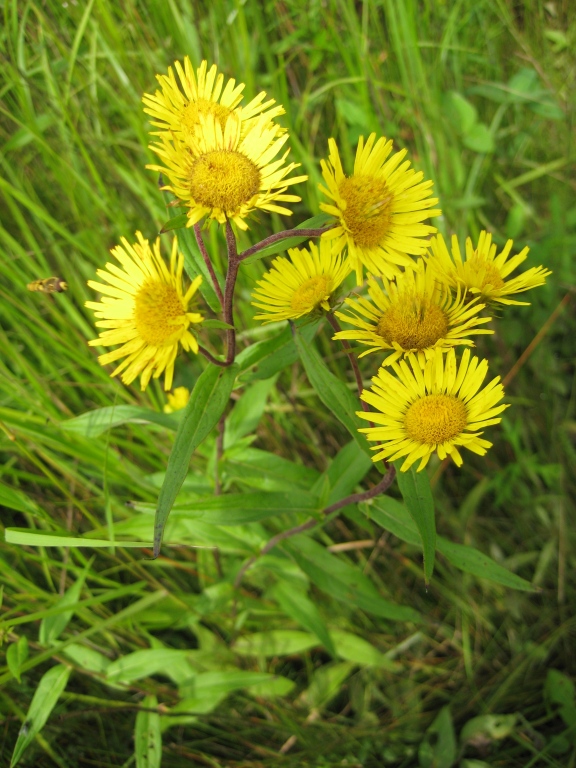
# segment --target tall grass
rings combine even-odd
[[[299,591],[309,587],[284,555],[271,553],[248,575],[241,591],[231,587],[237,567],[275,530],[258,524],[237,529],[197,528],[197,542],[222,551],[174,546],[153,562],[136,549],[0,546],[6,659],[0,671],[1,763],[7,765],[39,680],[56,663],[68,664],[73,673],[45,728],[23,755],[21,766],[130,765],[136,717],[154,734],[159,711],[165,765],[239,765],[556,766],[576,765],[573,699],[559,705],[549,668],[573,676],[574,592],[574,324],[571,303],[576,245],[573,122],[576,30],[568,2],[388,0],[269,3],[212,1],[46,3],[6,1],[3,10],[0,115],[2,145],[0,183],[0,436],[2,525],[79,532],[97,529],[106,539],[150,537],[153,507],[173,437],[160,427],[130,423],[91,437],[59,426],[73,416],[108,405],[139,404],[161,411],[165,395],[154,385],[145,394],[111,380],[85,342],[96,334],[84,306],[90,280],[118,239],[139,229],[152,238],[168,218],[154,175],[143,168],[151,159],[140,95],[155,88],[154,76],[178,58],[209,59],[245,85],[248,97],[264,89],[285,106],[293,155],[312,179],[293,218],[295,225],[318,207],[319,164],[331,135],[337,138],[349,168],[357,136],[376,130],[409,149],[416,167],[435,180],[444,213],[439,228],[462,237],[488,227],[501,244],[508,236],[531,247],[528,266],[546,264],[554,273],[547,286],[531,293],[531,307],[512,308],[499,322],[499,338],[479,345],[504,373],[522,359],[506,389],[511,407],[487,463],[471,462],[459,470],[433,466],[439,533],[474,546],[538,587],[537,594],[518,592],[460,572],[440,557],[429,591],[424,590],[418,549],[384,533],[354,509],[322,534],[341,562],[360,565],[389,600],[414,607],[424,617],[418,624],[379,619],[312,588],[309,594],[330,631],[346,631],[372,644],[334,658],[316,642],[306,644],[300,622],[269,585],[277,578]],[[285,371],[259,422],[253,446],[289,459],[307,455],[309,468],[291,465],[294,475],[326,471],[343,440],[335,423],[319,431],[321,408],[298,363]],[[287,466],[249,470],[231,455],[224,478],[228,488],[286,481]],[[208,442],[194,458],[188,492],[212,488],[215,444]],[[249,291],[265,267],[257,262],[241,273],[242,326],[252,328]],[[26,282],[55,274],[69,282],[68,293],[48,296],[26,292]],[[251,634],[272,630],[282,632],[282,649],[245,645]],[[262,217],[246,244],[287,223]],[[453,762],[435,746],[451,735],[457,735]],[[203,691],[186,683],[192,673],[213,674]],[[344,370],[346,361],[325,341],[328,363]],[[478,716],[513,716],[511,721],[488,721],[464,730]],[[175,383],[191,385],[196,372],[192,367]],[[186,652],[165,656],[130,653],[162,650]],[[215,231],[209,244],[215,255],[223,246]],[[234,681],[236,670],[255,675]],[[136,665],[123,671],[122,658]]]

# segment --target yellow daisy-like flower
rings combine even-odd
[[[167,402],[162,409],[164,413],[170,414],[185,408],[189,401],[190,397],[190,392],[187,387],[183,386],[174,389],[173,392],[167,394]]]
[[[266,114],[255,120],[244,137],[241,131],[242,122],[236,112],[227,117],[224,130],[214,116],[200,117],[200,129],[187,145],[161,136],[161,143],[150,147],[164,160],[165,166],[150,165],[146,167],[166,175],[171,183],[163,188],[172,192],[188,209],[188,226],[192,226],[206,216],[223,224],[227,218],[233,220],[240,229],[248,229],[244,219],[257,209],[291,215],[292,211],[278,204],[282,202],[300,202],[300,197],[286,193],[288,186],[307,180],[307,175],[286,178],[300,164],[294,163],[284,165],[289,149],[280,159],[274,160],[288,138],[288,134],[278,137],[274,126],[270,125]]]
[[[164,132],[186,141],[193,137],[200,124],[200,116],[213,115],[223,130],[228,116],[234,112],[239,105],[243,97],[244,84],[236,84],[234,79],[229,79],[224,87],[224,76],[214,64],[209,70],[205,59],[195,73],[189,58],[185,56],[183,65],[178,61],[173,64],[179,79],[177,79],[172,68],[168,67],[168,75],[156,75],[161,88],[153,94],[143,94],[144,111],[152,117],[152,124],[162,129],[152,134],[159,135]],[[266,101],[266,93],[262,92],[242,108],[241,115],[243,133],[247,130],[254,118],[265,113],[269,122],[286,111],[281,105],[276,106],[273,99]]]
[[[392,364],[396,377],[383,367],[372,380],[374,386],[369,390],[364,390],[360,398],[376,408],[377,412],[357,411],[359,417],[379,426],[360,429],[370,441],[378,441],[372,461],[383,459],[393,461],[406,456],[400,471],[406,471],[419,459],[418,472],[425,467],[433,452],[442,460],[449,455],[458,467],[463,461],[458,448],[464,447],[479,455],[484,455],[493,444],[481,437],[483,428],[501,421],[500,414],[507,408],[507,404],[497,405],[504,395],[499,375],[480,390],[488,370],[488,362],[474,357],[470,360],[470,350],[466,348],[458,367],[454,349],[450,349],[445,357],[439,348],[423,367],[415,354],[408,357],[409,365],[405,360]]]
[[[321,204],[319,208],[339,219],[339,224],[323,236],[336,239],[340,249],[348,246],[348,253],[358,284],[362,283],[363,268],[376,275],[382,275],[390,279],[400,272],[399,266],[412,268],[413,262],[409,255],[421,255],[428,244],[421,239],[436,232],[436,228],[422,223],[427,218],[441,215],[441,210],[432,208],[439,200],[431,197],[433,181],[422,181],[423,173],[410,169],[410,161],[402,162],[406,154],[405,148],[389,157],[393,142],[382,137],[376,141],[376,134],[371,134],[365,144],[362,136],[358,143],[353,174],[347,177],[343,171],[335,139],[329,139],[329,161],[321,161],[322,172],[327,188],[320,186],[320,190],[334,202],[327,204]]]
[[[165,371],[165,390],[171,390],[175,360],[180,344],[185,351],[198,352],[198,344],[193,334],[188,330],[191,323],[200,323],[203,319],[202,315],[188,310],[190,302],[202,280],[201,276],[197,277],[184,292],[182,282],[184,257],[178,250],[177,241],[174,237],[169,269],[161,256],[159,237],[152,247],[141,233],[136,232],[137,243],[131,244],[124,238],[111,252],[122,267],[109,262],[105,269],[97,270],[97,274],[106,284],[90,280],[87,285],[103,295],[99,302],[88,301],[85,305],[96,313],[96,327],[110,329],[101,332],[98,338],[88,342],[90,346],[105,346],[122,345],[117,349],[99,356],[98,360],[102,366],[125,357],[110,376],[115,376],[122,372],[122,381],[127,385],[140,375],[141,391],[145,390],[152,376],[158,379]]]
[[[295,248],[288,251],[290,258],[278,257],[272,262],[272,268],[257,283],[257,287],[252,296],[254,305],[265,312],[254,316],[254,320],[261,320],[265,323],[298,318],[320,309],[329,310],[331,297],[349,273],[350,269],[346,261],[339,252],[334,250],[331,242],[321,239],[319,248],[311,240],[309,250]]]
[[[407,270],[392,281],[382,278],[385,291],[371,275],[368,279],[368,292],[371,300],[361,297],[349,298],[344,301],[353,311],[353,315],[335,312],[339,318],[360,330],[347,330],[336,333],[334,339],[351,339],[371,348],[361,353],[360,357],[379,351],[390,351],[383,364],[390,365],[409,353],[415,353],[422,366],[438,347],[445,351],[456,345],[474,345],[467,335],[494,333],[490,330],[478,328],[492,318],[480,318],[479,314],[485,305],[475,301],[466,303],[465,292],[458,290],[455,297],[447,285],[438,281],[431,270],[421,262],[416,270]]]
[[[430,246],[432,255],[428,254],[427,260],[430,266],[441,280],[448,282],[452,287],[463,289],[486,303],[497,303],[511,305],[529,305],[529,302],[520,302],[507,297],[544,284],[551,271],[541,266],[532,268],[510,280],[505,280],[526,258],[529,251],[527,246],[513,258],[508,258],[514,242],[509,239],[500,254],[496,255],[497,247],[492,241],[492,234],[482,231],[479,237],[478,244],[475,249],[470,238],[466,239],[465,259],[463,260],[456,235],[452,237],[452,255],[449,251],[441,234],[431,239]]]

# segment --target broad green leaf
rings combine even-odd
[[[271,590],[271,594],[285,614],[314,634],[332,656],[336,656],[335,646],[315,603],[303,592],[295,589],[293,584],[279,581]]]
[[[500,740],[508,737],[513,731],[516,725],[518,718],[517,714],[503,715],[495,715],[489,714],[475,717],[468,721],[463,727],[460,733],[460,741],[462,745],[467,742],[476,740],[479,736],[484,741]]]
[[[140,704],[141,708],[136,717],[134,736],[136,768],[160,768],[162,760],[162,737],[160,725],[160,716],[157,711],[149,711],[158,707],[158,702],[155,695],[151,694],[145,697]]]
[[[56,603],[54,607],[72,606],[72,610],[67,611],[54,615],[46,617],[41,621],[39,631],[39,643],[46,646],[52,644],[56,641],[67,626],[74,613],[74,607],[79,602],[81,593],[85,580],[94,559],[91,558],[84,569],[81,573],[76,581],[63,595]]]
[[[179,214],[168,220],[162,227],[159,234],[163,234],[167,232],[172,231],[186,227],[188,220],[187,214]]]
[[[88,536],[82,536],[74,537],[69,535],[56,532],[44,532],[40,533],[32,530],[20,528],[5,528],[5,541],[8,543],[29,546],[78,547],[89,547],[98,548],[118,546],[118,547],[141,548],[146,548],[150,547],[150,542],[140,541],[122,541],[106,539],[93,539]]]
[[[298,352],[295,345],[290,327],[288,324],[284,331],[273,338],[253,344],[241,352],[236,359],[241,371],[240,382],[245,383],[257,379],[267,379],[298,360]],[[311,341],[319,326],[319,321],[313,321],[299,326],[299,331],[306,340]]]
[[[294,248],[303,243],[308,242],[311,238],[294,236],[277,242],[250,256],[243,260],[243,263],[248,264],[252,263],[266,257],[272,256],[285,251],[290,248]],[[315,229],[323,227],[334,218],[327,214],[321,213],[297,225],[296,229]]]
[[[195,670],[190,661],[193,657],[195,651],[165,648],[152,648],[139,650],[125,655],[110,663],[106,671],[106,678],[113,682],[122,682],[126,683],[160,673],[171,678],[176,684],[180,684],[195,674]]]
[[[111,660],[101,653],[89,647],[80,644],[72,643],[67,646],[63,652],[64,656],[83,669],[102,674],[104,674],[111,663]]]
[[[322,402],[346,428],[359,445],[367,454],[371,455],[370,449],[364,435],[358,432],[359,427],[365,426],[356,415],[356,411],[360,409],[360,401],[341,380],[331,373],[312,344],[307,341],[297,329],[295,329],[294,339],[301,360],[311,384]]]
[[[66,431],[80,434],[86,437],[97,437],[110,429],[123,424],[130,423],[144,424],[153,423],[173,431],[177,430],[180,417],[173,414],[165,414],[143,407],[127,405],[105,407],[87,412],[79,416],[59,423],[60,428]]]
[[[36,689],[28,710],[25,721],[20,730],[11,759],[10,768],[16,766],[24,752],[44,726],[66,685],[72,668],[59,664],[47,671],[40,680]]]
[[[303,491],[295,490],[290,493],[268,493],[262,492],[230,494],[209,497],[186,505],[185,512],[192,512],[201,515],[203,522],[214,525],[234,526],[259,521],[271,516],[282,514],[304,513],[311,514],[318,509],[318,497]]]
[[[320,589],[347,604],[381,617],[401,621],[419,621],[419,614],[411,608],[394,604],[381,597],[372,582],[362,572],[359,567],[353,567],[329,552],[309,536],[299,535],[283,542],[281,546]]]
[[[463,138],[463,144],[468,148],[478,153],[490,153],[494,152],[495,148],[494,138],[488,127],[482,123],[475,123],[467,134]]]
[[[338,694],[344,682],[354,670],[355,664],[347,661],[323,665],[315,672],[309,687],[298,697],[298,703],[309,708],[311,710],[319,709],[329,703],[331,699]]]
[[[292,491],[295,487],[303,490],[311,488],[320,475],[316,470],[293,462],[269,452],[250,447],[239,450],[226,452],[223,463],[224,470],[227,478],[236,480],[245,485],[265,491]]]
[[[402,671],[402,666],[389,659],[366,640],[352,633],[340,630],[330,630],[330,636],[336,650],[336,655],[341,659],[352,662],[360,666],[367,666],[385,669],[394,672]]]
[[[239,655],[246,656],[269,657],[300,654],[318,645],[318,639],[315,635],[305,632],[294,630],[271,630],[258,632],[240,637],[234,644],[233,651]]]
[[[199,673],[179,689],[183,697],[202,696],[209,692],[213,695],[228,694],[234,691],[268,682],[276,676],[267,673],[238,670],[228,670],[224,671],[214,671]]]
[[[421,536],[424,562],[424,574],[426,585],[430,581],[433,571],[436,546],[436,535],[434,502],[428,476],[425,472],[417,472],[414,465],[406,472],[400,471],[399,461],[396,465],[398,484],[405,504],[416,525]]]
[[[277,676],[270,676],[270,678],[266,681],[248,686],[246,690],[249,694],[259,698],[271,698],[288,695],[296,685],[295,681],[289,679],[285,677]]]
[[[28,642],[26,636],[22,635],[18,640],[18,641],[9,645],[6,651],[6,662],[9,670],[19,682],[21,682],[20,675],[22,664],[27,660],[29,651],[28,646]]]
[[[418,547],[422,547],[422,541],[417,528],[407,509],[402,503],[388,495],[384,494],[366,503],[362,504],[361,507],[371,519],[384,529],[389,531],[401,540]]]
[[[544,688],[544,695],[550,707],[560,715],[565,724],[569,728],[576,728],[576,691],[574,683],[569,677],[558,670],[554,669],[549,669],[547,675]],[[572,739],[576,738],[576,733],[572,733]]]
[[[525,591],[536,591],[532,584],[497,563],[487,555],[472,547],[451,542],[443,537],[439,537],[437,543],[437,550],[454,566],[477,577],[486,579],[510,588]]]
[[[248,385],[240,398],[235,404],[226,420],[224,439],[224,449],[230,448],[241,438],[255,431],[264,412],[268,396],[276,381],[276,376],[268,379],[257,381]]]
[[[460,134],[465,134],[469,132],[472,127],[477,121],[477,112],[475,107],[466,98],[456,91],[450,91],[443,96],[442,103],[444,115]]]
[[[172,451],[169,458],[164,482],[159,495],[154,527],[154,558],[159,555],[164,528],[171,509],[188,471],[190,460],[194,451],[217,424],[228,403],[237,371],[237,366],[233,365],[224,369],[210,366],[201,374],[194,387],[187,405],[183,412]]]
[[[457,747],[454,729],[449,707],[442,708],[432,724],[427,730],[423,740],[420,745],[418,753],[420,768],[452,768],[457,758]]]

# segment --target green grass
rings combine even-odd
[[[7,765],[41,676],[57,663],[71,665],[71,677],[48,722],[20,760],[22,766],[118,766],[134,764],[132,734],[149,695],[161,703],[164,765],[451,766],[449,761],[429,762],[423,742],[444,744],[454,723],[457,766],[576,766],[575,714],[568,683],[545,682],[550,668],[574,677],[574,414],[575,327],[570,302],[575,275],[574,132],[575,26],[568,2],[387,0],[273,3],[165,2],[4,3],[2,33],[0,215],[0,498],[3,526],[151,540],[153,508],[174,437],[159,425],[125,424],[94,438],[60,428],[59,423],[97,407],[133,404],[161,411],[165,396],[155,384],[143,394],[110,378],[85,342],[95,334],[83,302],[91,297],[86,284],[121,236],[154,236],[168,217],[154,174],[143,168],[151,160],[140,94],[154,90],[154,75],[184,55],[216,62],[252,96],[264,89],[285,106],[292,153],[311,177],[292,218],[294,225],[318,211],[319,164],[333,135],[349,165],[358,136],[375,130],[407,148],[416,167],[434,180],[444,214],[438,225],[445,233],[476,237],[481,228],[531,247],[527,266],[544,264],[554,271],[546,286],[530,293],[531,307],[511,307],[498,321],[498,336],[478,344],[494,370],[506,375],[541,329],[548,331],[506,387],[510,408],[485,460],[471,459],[459,470],[432,465],[438,532],[449,540],[474,546],[539,588],[537,593],[516,591],[457,570],[440,555],[429,590],[424,589],[420,551],[350,509],[323,529],[317,541],[336,548],[334,558],[367,574],[385,599],[420,611],[419,622],[393,621],[358,609],[321,590],[279,549],[256,562],[237,592],[231,586],[240,564],[290,521],[282,517],[235,528],[203,525],[194,529],[195,541],[221,551],[167,545],[156,562],[137,549],[0,546],[4,646],[12,665],[0,667],[0,763]],[[303,484],[314,482],[349,438],[318,399],[297,362],[282,373],[258,424],[254,446],[295,462]],[[323,626],[355,634],[386,656],[367,665],[367,649],[334,657],[319,642],[291,634],[291,652],[241,653],[241,640],[260,631],[307,631],[275,589],[276,582],[308,596]],[[196,453],[185,493],[211,493],[216,444],[209,438]],[[224,466],[225,491],[249,490],[256,482],[279,482],[273,470],[248,470],[231,456]],[[258,261],[240,273],[238,315],[250,339],[250,290],[266,266]],[[462,729],[477,715],[515,715],[512,725],[462,738]],[[54,296],[28,293],[26,282],[54,274],[69,282],[69,292]],[[156,665],[157,653],[136,657],[138,669],[122,678],[118,661],[132,653],[165,648],[183,652]],[[323,330],[317,343],[332,371],[347,372],[346,359]],[[292,222],[264,217],[241,241],[246,246]],[[203,366],[196,360],[179,367],[177,384],[192,386]],[[174,513],[167,541],[191,535],[186,517]],[[73,611],[53,611],[74,583]],[[255,684],[256,677],[232,679],[236,671],[280,676]],[[17,681],[18,659],[25,636],[30,651]],[[209,676],[202,691],[188,682],[195,673]],[[208,247],[222,254],[223,242],[214,229]],[[347,550],[339,546],[365,540],[378,543]],[[181,700],[196,715],[178,713]],[[365,377],[376,371],[368,357]]]

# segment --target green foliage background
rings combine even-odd
[[[94,408],[132,403],[161,411],[165,395],[154,385],[144,394],[111,380],[85,342],[95,334],[83,303],[90,296],[86,284],[121,236],[154,236],[168,217],[153,174],[143,169],[151,159],[140,98],[176,58],[215,61],[252,96],[264,89],[285,106],[293,154],[311,178],[290,225],[318,211],[319,160],[334,135],[350,168],[357,136],[374,131],[391,137],[434,182],[445,216],[435,222],[445,233],[476,237],[481,228],[531,247],[527,266],[544,264],[555,272],[546,286],[530,293],[531,307],[510,308],[498,322],[498,336],[478,344],[496,372],[507,373],[536,339],[507,388],[508,410],[486,460],[469,460],[462,469],[431,467],[440,535],[473,546],[537,587],[537,593],[517,591],[458,570],[440,553],[430,589],[424,589],[420,548],[387,533],[361,510],[349,508],[310,545],[331,548],[338,575],[366,574],[384,599],[419,612],[416,621],[395,621],[334,598],[301,564],[306,557],[318,567],[318,551],[276,551],[259,560],[235,592],[233,575],[270,535],[292,524],[285,516],[233,528],[194,524],[199,543],[220,545],[221,561],[208,549],[168,546],[157,561],[146,560],[139,549],[0,546],[5,661],[0,673],[1,763],[8,764],[35,690],[46,671],[66,685],[46,725],[21,758],[20,766],[117,766],[157,759],[162,729],[164,765],[233,765],[556,766],[576,765],[576,708],[569,676],[574,673],[574,554],[573,545],[575,328],[571,303],[576,245],[574,101],[576,27],[568,0],[456,0],[342,0],[277,2],[89,0],[85,3],[4,1],[1,33],[0,316],[0,497],[3,525],[144,538],[174,434],[159,425],[126,424],[93,436],[61,428],[60,423]],[[330,464],[349,438],[317,398],[298,362],[289,364],[273,389],[260,380],[233,419],[223,474],[226,491],[307,489],[322,472],[337,478],[353,454]],[[250,290],[266,266],[259,262],[241,269],[237,311],[245,342],[268,337],[251,321]],[[210,439],[198,450],[185,491],[192,497],[212,492],[215,449]],[[68,281],[69,293],[51,297],[26,292],[26,282],[54,274]],[[317,343],[331,369],[348,375],[345,359],[323,330]],[[289,223],[263,217],[240,243],[246,246]],[[196,360],[180,367],[177,383],[192,386],[203,366]],[[215,227],[209,245],[216,261],[225,253]],[[253,450],[268,451],[293,463],[281,464]]]

